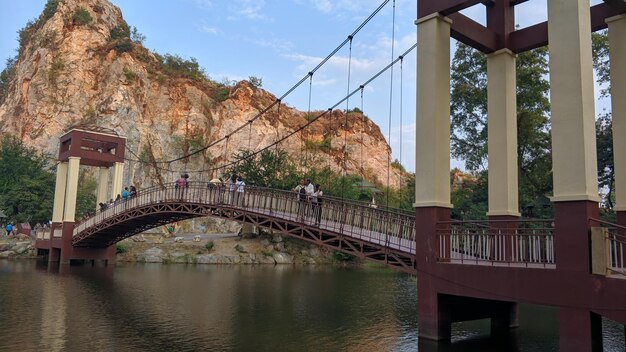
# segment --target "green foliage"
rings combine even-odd
[[[46,4],[45,5],[42,15],[41,15],[44,20],[47,20],[51,18],[56,12],[60,0],[48,0]]]
[[[604,31],[592,33],[593,62],[597,75],[599,84],[604,86],[600,92],[602,97],[608,97],[610,94],[610,76],[609,53],[608,33],[605,29]]]
[[[399,160],[397,159],[396,159],[391,163],[391,167],[403,172],[406,172],[406,170]]]
[[[332,254],[332,256],[335,261],[342,262],[350,262],[355,261],[356,257],[352,255],[348,254],[338,251],[333,251]]]
[[[72,16],[72,23],[79,26],[86,25],[92,22],[92,18],[88,11],[84,8],[82,7],[78,7],[80,8],[77,8]]]
[[[133,42],[138,44],[142,45],[145,40],[146,40],[146,36],[139,32],[137,28],[133,26],[131,31],[130,33],[130,37]]]
[[[117,244],[116,242],[116,253],[119,254],[124,253],[128,251],[128,246],[123,243],[118,242]]]
[[[326,152],[326,153],[330,152],[332,144],[331,143],[331,139],[329,136],[325,136],[323,140],[319,141],[311,140],[306,140],[305,143],[305,147],[309,150]]]
[[[130,39],[123,39],[116,41],[113,47],[114,50],[119,54],[127,52],[132,52],[133,49],[133,45]]]
[[[128,24],[124,21],[122,19],[122,22],[111,30],[110,33],[109,41],[112,41],[126,38],[130,38],[131,33]]]
[[[26,147],[22,142],[9,136],[5,135],[0,142],[0,165],[4,165],[0,170],[0,206],[10,221],[19,222],[43,223],[50,219],[53,205],[55,176],[50,170],[50,166],[46,158],[31,148]]]
[[[347,113],[362,113],[362,110],[360,108],[356,107],[353,108],[348,110],[347,109]]]
[[[55,30],[51,30],[51,31],[45,33],[41,38],[39,42],[39,46],[48,48],[53,49],[55,48],[55,42],[58,34]]]
[[[306,113],[308,114],[304,114],[306,115],[304,116],[306,120],[310,122],[311,121],[312,121],[318,116],[313,113]]]
[[[266,257],[272,257],[274,253],[270,250],[266,249],[262,249],[261,252],[262,255]]]
[[[215,94],[215,100],[219,102],[222,102],[228,99],[230,95],[230,89],[227,87],[222,87],[218,88]]]
[[[166,54],[162,56],[157,54],[155,56],[160,63],[162,71],[170,77],[181,78],[187,78],[196,81],[208,80],[208,79],[204,71],[199,65],[195,58],[191,58],[186,60],[177,55]]]
[[[52,86],[56,86],[58,82],[57,81],[61,73],[64,69],[65,68],[64,63],[62,59],[58,57],[55,57],[52,62],[50,68],[47,73],[48,80]]]
[[[520,209],[525,208],[543,198],[552,191],[551,156],[551,141],[549,131],[549,115],[550,107],[548,97],[549,90],[547,52],[547,48],[538,48],[518,55],[516,62],[517,76],[517,90],[518,160],[520,199]],[[453,59],[452,80],[452,98],[451,109],[453,130],[451,134],[452,155],[465,161],[466,167],[471,171],[476,171],[486,179],[486,175],[480,173],[486,169],[487,151],[487,92],[486,59],[483,54],[464,44],[459,43]],[[482,200],[481,192],[465,190],[460,190],[455,199],[461,203]],[[463,214],[481,213],[475,208],[486,206],[475,204],[470,210],[469,203]],[[460,209],[455,216],[460,217]]]
[[[488,209],[488,192],[487,172],[483,171],[476,175],[476,181],[467,181],[459,188],[451,192],[451,200],[454,205],[451,211],[451,219],[464,220],[473,219],[471,220],[485,219]]]
[[[242,245],[238,244],[234,247],[237,252],[242,253],[247,253]]]
[[[262,78],[261,78],[254,76],[249,76],[248,82],[249,80],[250,84],[258,88],[262,87],[263,82]]]
[[[0,74],[0,104],[2,104],[8,95],[10,89],[11,83],[15,77],[16,73],[16,69],[15,66],[17,62],[17,55],[16,57],[7,59],[5,67]]]
[[[27,45],[31,40],[37,29],[37,24],[38,22],[34,20],[31,20],[27,22],[26,26],[19,30],[18,33],[19,48],[18,53],[21,55],[24,51]]]
[[[214,242],[211,240],[209,240],[205,245],[205,247],[207,251],[211,251],[214,247]]]
[[[125,77],[128,82],[133,82],[137,80],[138,76],[136,73],[129,69],[125,67],[123,69],[123,73]]]
[[[246,180],[246,184],[279,189],[290,189],[295,185],[298,179],[295,167],[292,162],[290,162],[288,154],[284,150],[272,148],[263,151],[251,157],[252,151],[240,150],[234,157],[236,163],[228,171],[230,174],[235,173],[242,176]]]

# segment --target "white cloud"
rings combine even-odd
[[[262,13],[265,6],[265,0],[238,0],[236,13],[243,16],[248,19],[254,20],[273,21],[273,19],[269,17]]]
[[[257,45],[263,47],[274,49],[278,51],[287,51],[291,50],[294,46],[292,42],[285,40],[277,39],[273,39],[271,40],[253,40],[252,42]]]
[[[219,29],[214,27],[211,27],[207,25],[199,25],[197,27],[199,31],[204,32],[210,34],[217,34],[219,33]]]

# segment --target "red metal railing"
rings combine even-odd
[[[440,222],[437,229],[438,247],[438,261],[445,262],[471,264],[540,267],[554,267],[554,253],[553,226],[552,220],[517,220],[513,221],[493,220],[491,221],[458,221]]]
[[[605,244],[604,248],[606,248],[608,252],[606,268],[610,274],[626,276],[626,227],[608,222],[598,219],[591,218],[589,219],[592,224],[606,229]]]
[[[300,201],[298,193],[259,187],[245,186],[244,192],[231,191],[228,185],[220,186],[199,182],[190,182],[188,187],[178,188],[172,184],[161,187],[152,187],[141,191],[135,196],[112,205],[106,209],[97,211],[95,215],[77,224],[74,229],[74,236],[85,230],[102,222],[107,219],[121,215],[139,207],[166,202],[195,203],[212,205],[216,208],[240,210],[269,216],[340,234],[409,253],[415,253],[415,218],[413,213],[381,208],[372,208],[367,204],[325,196],[320,204],[308,199]]]

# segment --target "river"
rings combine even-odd
[[[452,343],[417,342],[416,282],[414,277],[375,267],[341,268],[326,266],[289,266],[118,264],[114,267],[100,268],[81,266],[66,267],[61,271],[51,271],[31,260],[0,260],[0,351],[366,351],[481,351],[558,351],[558,327],[557,310],[548,307],[522,306],[520,310],[520,326],[508,339],[490,339],[488,320],[454,324]],[[624,351],[624,333],[622,327],[606,320],[603,327],[605,351]]]

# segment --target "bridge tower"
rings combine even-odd
[[[418,280],[418,316],[420,337],[435,340],[450,339],[450,322],[482,318],[492,318],[492,331],[516,326],[517,303],[545,298],[545,302],[555,302],[568,295],[564,287],[574,287],[574,282],[591,285],[590,258],[590,218],[598,218],[599,210],[595,130],[594,89],[591,38],[591,32],[609,27],[615,164],[618,222],[626,226],[626,64],[626,0],[608,0],[590,8],[590,0],[548,0],[548,21],[527,28],[515,29],[514,7],[529,0],[419,0],[418,5],[417,32],[416,201],[416,227]],[[510,296],[489,295],[491,280],[506,278],[515,287],[536,286],[535,282],[517,277],[515,271],[496,268],[457,268],[437,261],[437,231],[450,217],[450,41],[451,37],[487,54],[488,88],[489,209],[487,214],[494,228],[500,226],[495,220],[508,220],[508,225],[517,223],[520,215],[518,205],[516,79],[516,54],[549,44],[550,65],[553,177],[554,186],[556,277],[562,278],[564,290],[540,293],[524,292],[523,288],[508,290]],[[596,348],[600,330],[600,315],[584,307],[585,299],[559,306],[561,351],[588,351]],[[478,4],[485,5],[487,22],[485,27],[458,12]],[[472,287],[461,287],[451,282],[459,279],[445,275],[460,275],[473,278]]]
[[[120,136],[112,130],[96,126],[76,126],[59,138],[60,142],[54,198],[51,232],[50,238],[37,240],[36,247],[41,250],[47,250],[49,263],[56,262],[63,264],[69,264],[72,259],[114,261],[116,253],[114,245],[102,248],[73,248],[72,241],[74,226],[76,221],[75,217],[79,171],[80,165],[98,168],[97,203],[106,202],[121,193],[126,139]],[[112,185],[109,193],[109,179]]]

